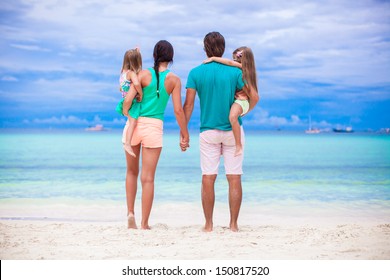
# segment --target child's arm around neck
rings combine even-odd
[[[210,57],[203,61],[205,62],[202,63],[216,62],[230,66],[239,67],[237,68],[242,68],[242,67],[241,63],[237,62],[236,61],[225,58],[220,57],[216,57],[212,56],[214,57]]]

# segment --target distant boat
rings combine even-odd
[[[333,131],[337,133],[352,133],[354,132],[352,128],[353,127],[348,126],[350,127],[346,127],[345,129],[341,128],[334,128]]]
[[[89,131],[103,131],[105,130],[103,126],[104,125],[98,124],[97,125],[90,127],[89,127],[84,130]]]
[[[309,129],[304,131],[306,132],[304,133],[309,134],[316,134],[320,133],[320,130],[316,128],[312,128],[311,121],[311,116],[309,116]]]
[[[311,129],[305,130],[305,133],[308,134],[316,134],[320,133],[320,130],[315,128],[316,129]]]

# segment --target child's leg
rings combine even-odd
[[[137,123],[137,120],[129,116],[128,118],[129,124],[129,125],[126,132],[126,140],[124,146],[125,151],[130,154],[130,155],[135,157],[136,156],[131,146],[131,141],[133,134],[135,128]]]
[[[126,99],[130,101],[130,104],[132,104],[133,100],[137,94],[137,91],[132,87],[129,88],[131,89],[127,92],[126,97]]]
[[[229,118],[232,127],[232,131],[235,139],[236,145],[236,149],[235,156],[238,156],[242,154],[241,132],[241,130],[240,125],[238,121],[238,117],[242,114],[243,111],[241,106],[237,103],[233,103],[231,107]]]
[[[129,104],[130,104],[129,109],[129,111],[132,106],[133,102],[133,101],[136,95],[137,95],[137,91],[133,88],[135,87],[130,87],[130,89],[127,93],[124,99],[123,98],[123,103],[125,102]]]

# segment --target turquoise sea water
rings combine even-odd
[[[247,132],[243,181],[244,201],[257,202],[288,201],[351,202],[380,202],[390,207],[390,136],[373,134],[344,134],[324,133],[316,135],[307,135],[303,133],[271,132]],[[99,132],[69,131],[0,132],[0,202],[11,199],[68,199],[124,201],[125,158],[121,143],[121,130]],[[166,132],[164,136],[164,146],[156,176],[155,202],[192,202],[200,200],[200,187],[201,177],[199,161],[198,132],[191,133],[191,148],[183,154],[180,150],[178,133]],[[216,186],[216,201],[223,202],[227,200],[227,184],[221,167]]]

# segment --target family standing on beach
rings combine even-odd
[[[223,156],[226,176],[229,186],[230,226],[231,231],[238,231],[238,219],[242,198],[242,187],[241,180],[245,141],[241,117],[254,108],[259,100],[255,63],[252,51],[247,47],[240,47],[233,52],[233,60],[221,58],[225,50],[225,38],[218,32],[209,32],[204,39],[204,48],[207,58],[204,62],[190,71],[186,86],[186,97],[183,107],[181,99],[181,79],[167,68],[173,60],[174,50],[169,41],[161,40],[155,45],[153,53],[154,67],[143,70],[140,49],[126,51],[120,76],[120,89],[123,98],[117,107],[117,111],[128,118],[123,132],[122,141],[125,150],[127,167],[126,180],[126,189],[128,228],[137,228],[134,212],[137,184],[139,173],[142,187],[142,207],[141,229],[150,229],[149,220],[153,202],[155,174],[163,144],[163,125],[164,113],[170,96],[172,96],[175,117],[180,128],[180,147],[183,152],[189,147],[190,139],[187,127],[193,111],[196,93],[200,101],[200,133],[199,137],[202,178],[201,196],[205,220],[204,231],[213,231],[213,213],[215,198],[214,186],[217,176],[221,156]],[[140,171],[140,157],[142,161]]]

